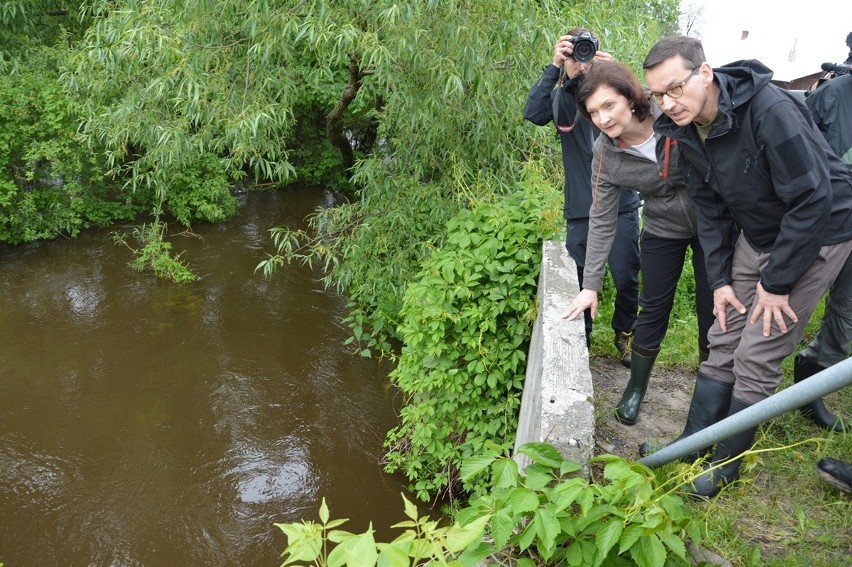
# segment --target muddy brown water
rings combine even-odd
[[[371,520],[381,535],[397,535],[386,527],[402,519],[404,479],[384,474],[379,464],[384,433],[396,423],[393,391],[388,385],[389,365],[354,356],[343,342],[349,334],[340,322],[346,313],[344,299],[322,288],[315,271],[290,265],[267,281],[253,271],[271,245],[266,230],[275,225],[303,226],[303,218],[317,207],[334,203],[334,195],[320,189],[298,188],[245,194],[239,215],[228,223],[192,227],[198,236],[171,239],[202,279],[185,287],[166,283],[129,268],[130,251],[114,244],[109,231],[90,231],[79,238],[0,248],[0,561],[8,567],[39,565],[279,565],[286,538],[273,524],[315,518],[322,497],[326,497],[332,516],[352,519],[342,528],[362,532]]]

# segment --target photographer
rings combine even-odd
[[[611,54],[598,50],[598,40],[591,31],[583,28],[576,28],[558,39],[553,49],[552,64],[545,67],[541,76],[531,89],[524,113],[525,118],[536,125],[543,126],[553,121],[560,139],[564,171],[564,214],[567,226],[566,249],[576,264],[579,283],[582,288],[590,209],[592,202],[591,167],[593,142],[600,133],[593,124],[579,115],[575,98],[578,86],[583,76],[597,60],[612,60]],[[615,241],[608,257],[610,270],[616,289],[615,307],[611,325],[615,333],[614,343],[620,354],[623,365],[629,367],[631,358],[629,343],[636,317],[638,301],[638,273],[640,268],[638,242],[638,210],[641,203],[636,191],[625,189],[621,193]],[[587,344],[591,344],[592,315],[588,309],[584,315]]]

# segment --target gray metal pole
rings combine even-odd
[[[721,441],[757,425],[852,384],[852,357],[816,374],[702,430],[641,459],[639,462],[651,468],[655,468]]]

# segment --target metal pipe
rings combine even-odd
[[[828,368],[706,428],[640,459],[640,463],[651,468],[655,468],[721,441],[757,425],[852,384],[852,357],[847,359]]]

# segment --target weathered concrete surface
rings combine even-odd
[[[538,285],[539,312],[534,326],[528,359],[515,450],[524,443],[532,441],[543,441],[554,445],[566,459],[585,465],[594,453],[594,426],[593,387],[582,320],[566,321],[560,317],[579,290],[575,263],[568,255],[562,241],[545,241],[542,248],[542,267]],[[516,454],[516,459],[522,469],[530,462],[525,456]]]

